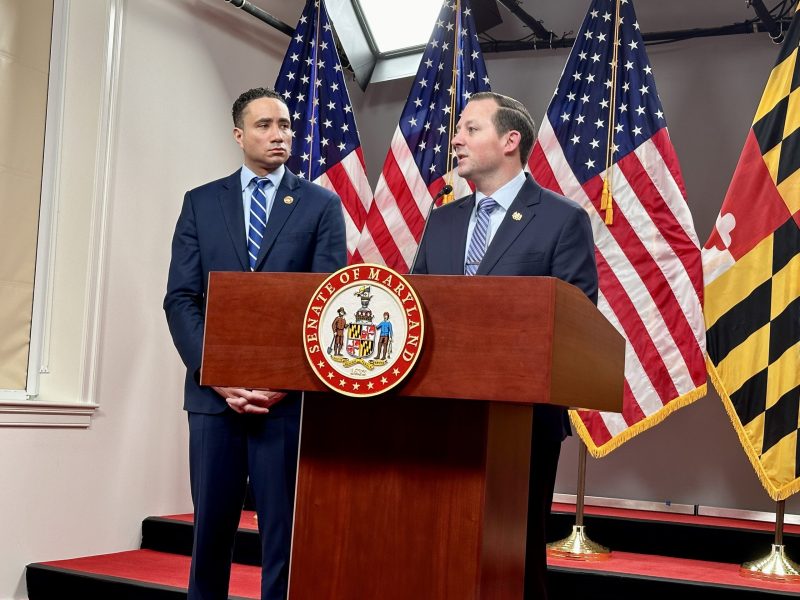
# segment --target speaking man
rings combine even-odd
[[[471,96],[459,119],[452,145],[456,157],[458,174],[474,183],[475,193],[432,211],[413,271],[420,274],[502,275],[507,276],[553,276],[577,286],[596,304],[598,283],[590,218],[579,205],[564,197],[542,188],[524,170],[534,142],[534,123],[526,108],[514,98],[491,92],[481,92]],[[541,600],[547,597],[546,580],[545,525],[550,512],[561,442],[570,431],[566,410],[557,406],[537,405],[533,410],[532,450],[529,497],[525,587],[525,600]]]

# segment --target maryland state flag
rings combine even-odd
[[[762,484],[774,500],[782,500],[800,490],[800,273],[800,65],[798,58],[800,23],[797,11],[779,56],[772,71],[714,229],[703,250],[708,371]]]

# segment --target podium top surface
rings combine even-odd
[[[549,277],[475,277],[436,275],[408,275],[404,277],[415,288],[425,314],[426,332],[421,355],[409,377],[390,393],[401,396],[482,400],[527,404],[544,403],[619,412],[622,404],[624,372],[624,339],[578,288]],[[326,274],[214,272],[210,275],[201,384],[311,391],[328,391],[307,363],[303,343],[303,316],[309,300]],[[379,401],[379,396],[365,401]]]

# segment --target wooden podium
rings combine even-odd
[[[543,403],[620,412],[623,393],[624,340],[578,289],[553,278],[517,277],[406,276],[418,295],[427,319],[422,355],[406,381],[386,395],[370,398],[352,398],[333,393],[316,378],[306,360],[302,342],[304,313],[310,297],[326,276],[319,274],[214,272],[210,276],[202,376],[202,384],[305,391],[300,448],[289,594],[290,600],[520,600],[523,587],[532,404]]]

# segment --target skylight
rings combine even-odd
[[[423,46],[427,43],[441,7],[441,0],[405,0],[401,2],[396,0],[356,0],[368,28],[372,43],[379,54],[383,55],[402,52]]]

